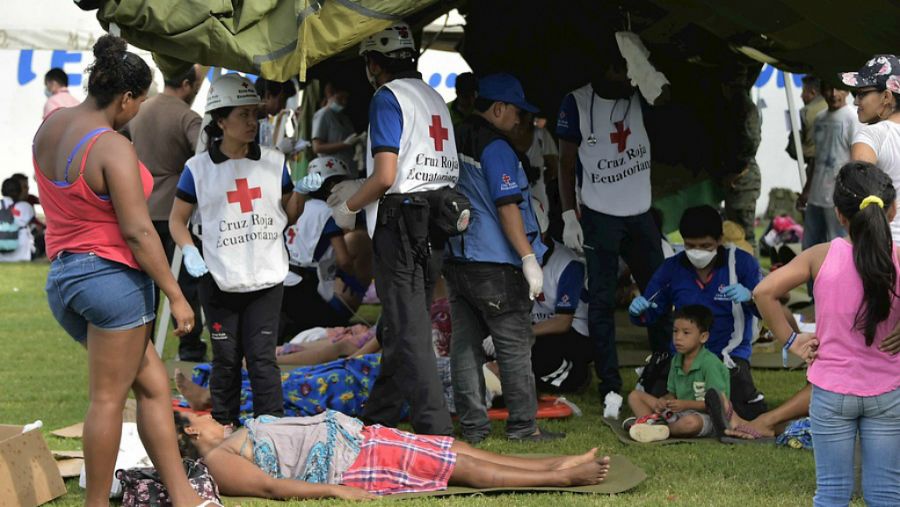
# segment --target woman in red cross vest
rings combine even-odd
[[[170,219],[170,233],[183,251],[185,268],[192,276],[201,278],[200,296],[210,333],[213,355],[210,386],[213,418],[225,425],[237,423],[239,416],[242,360],[246,360],[253,396],[254,413],[281,416],[283,412],[280,371],[274,359],[284,281],[288,271],[288,260],[282,237],[283,230],[302,213],[303,201],[299,196],[317,189],[321,182],[319,175],[303,178],[294,189],[282,152],[259,145],[257,141],[259,98],[250,80],[234,73],[218,78],[212,85],[207,99],[205,136],[207,150],[188,160],[179,182]],[[201,255],[186,225],[195,211],[203,239]]]

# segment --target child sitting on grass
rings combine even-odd
[[[727,407],[730,390],[729,371],[719,358],[705,348],[713,318],[711,310],[703,305],[687,305],[674,313],[673,338],[676,353],[673,358],[667,384],[667,393],[659,398],[642,391],[634,391],[629,394],[628,403],[635,416],[627,419],[623,425],[634,440],[641,442],[652,442],[674,437],[705,437],[725,431],[722,421],[723,408]]]

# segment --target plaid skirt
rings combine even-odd
[[[363,441],[357,459],[342,475],[341,484],[364,489],[372,493],[381,495],[398,493],[425,492],[446,489],[451,475],[455,467],[457,454],[449,449],[454,441],[453,437],[418,435],[379,425],[366,426],[362,432]]]

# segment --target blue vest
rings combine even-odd
[[[511,154],[518,166],[509,170],[521,191],[522,200],[518,204],[522,216],[525,232],[539,263],[547,249],[541,241],[538,223],[532,206],[528,180],[524,170],[507,138],[481,117],[473,115],[466,119],[457,132],[457,146],[461,164],[459,181],[456,188],[470,200],[472,205],[470,225],[464,234],[450,238],[446,256],[451,260],[466,262],[482,262],[508,264],[521,267],[521,257],[507,239],[502,229],[497,208],[489,188],[489,184],[481,165],[481,158],[486,146],[498,140]]]

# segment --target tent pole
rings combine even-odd
[[[170,301],[164,293],[160,291],[162,306],[160,313],[156,321],[157,326],[156,328],[155,347],[158,355],[162,360],[171,314]],[[178,280],[182,262],[182,253],[181,248],[176,246],[173,253],[173,257],[170,269],[175,280]]]
[[[783,72],[785,89],[789,111],[790,124],[795,151],[801,189],[806,185],[805,163],[798,124],[799,114],[794,99],[793,76],[790,72]]]

